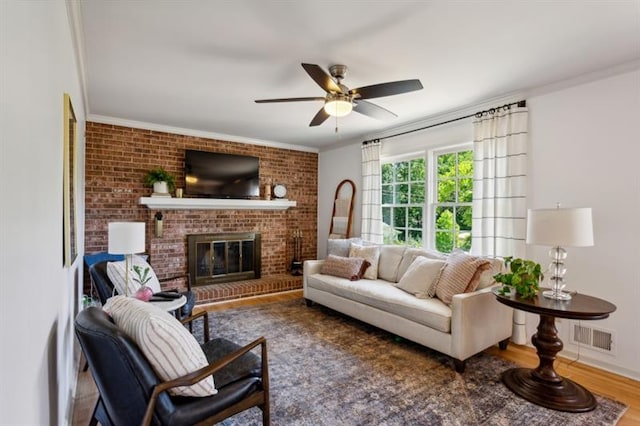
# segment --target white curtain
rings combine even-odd
[[[383,243],[382,227],[381,204],[381,169],[380,160],[381,144],[379,140],[374,141],[366,142],[362,144],[362,180],[363,184],[362,193],[362,201],[361,238],[372,242]]]
[[[514,256],[512,257],[525,257],[526,217],[527,206],[526,201],[527,178],[526,173],[528,129],[528,111],[526,107],[513,107],[509,108],[502,107],[482,114],[474,120],[474,170],[473,203],[472,252],[476,254],[497,257]],[[512,340],[518,344],[526,344],[525,314],[520,311],[514,311],[514,322]]]

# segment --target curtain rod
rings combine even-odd
[[[526,107],[526,100],[519,101],[507,104],[501,106],[478,112],[461,117],[456,118],[442,122],[411,130],[387,136],[364,141],[363,146],[371,142],[378,141],[395,137],[431,128],[472,117],[480,118],[481,117],[488,114],[493,114],[501,109],[510,109],[511,106],[516,105],[519,107]]]

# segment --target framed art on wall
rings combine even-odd
[[[76,140],[77,134],[77,122],[69,94],[65,93],[63,104],[64,128],[63,139],[64,146],[63,151],[63,266],[70,267],[77,256],[77,248],[76,211],[76,204],[77,198],[76,194],[77,186],[76,180],[77,176],[77,144]]]

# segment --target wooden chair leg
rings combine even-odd
[[[464,373],[466,362],[454,358],[453,361],[454,361],[455,371],[461,374]]]

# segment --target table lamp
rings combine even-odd
[[[145,251],[145,222],[112,222],[108,224],[108,254],[119,254],[125,256],[125,296],[128,296],[129,282],[129,271],[131,260],[131,256],[135,253],[141,253]]]
[[[564,277],[566,270],[564,263],[567,256],[566,250],[561,246],[577,247],[594,246],[592,218],[592,208],[560,208],[559,203],[555,209],[529,209],[527,213],[527,224],[526,243],[535,245],[552,246],[549,254],[551,261],[549,269],[552,273],[551,279],[551,290],[543,292],[543,296],[551,299],[562,300],[571,300],[571,295],[562,291],[566,284]]]

